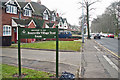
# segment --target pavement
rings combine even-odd
[[[85,44],[84,42],[83,52],[80,54],[82,54],[81,58],[82,56],[81,63],[81,77],[86,78],[118,78],[118,67],[115,65],[118,65],[118,59],[108,52],[103,48],[102,48],[97,44],[93,41],[95,40],[86,40]]]
[[[119,70],[118,66],[118,58],[111,54],[103,48],[99,46],[99,45],[94,42],[94,40],[86,40],[84,44],[83,45],[83,52],[60,52],[59,55],[59,74],[60,74],[64,71],[71,72],[69,73],[77,74],[77,71],[81,71],[79,73],[79,77],[84,78],[118,78],[118,74]],[[47,72],[54,73],[55,73],[56,66],[55,65],[56,57],[55,59],[56,55],[55,51],[49,51],[37,50],[23,49],[21,50],[22,54],[22,67],[25,67],[34,69]],[[9,48],[3,48],[2,51],[2,55],[2,63],[6,64],[15,65],[17,66],[17,49]]]

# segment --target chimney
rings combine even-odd
[[[31,0],[25,0],[25,2],[31,2]]]
[[[38,0],[37,3],[41,4],[41,0]]]
[[[59,17],[59,14],[57,12],[57,17]]]

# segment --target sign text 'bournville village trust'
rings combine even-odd
[[[59,42],[58,35],[58,26],[55,27],[57,28],[51,28],[53,29],[47,28],[36,29],[34,28],[20,28],[20,26],[18,26],[18,59],[19,73],[19,77],[21,77],[21,58],[20,43],[20,39],[29,39],[27,38],[31,39],[29,38],[33,39],[37,39],[52,38],[56,38],[56,78],[58,78],[59,73],[58,75],[59,71],[58,73],[58,68],[59,64],[58,66],[59,58],[58,60],[59,56],[59,51],[58,42],[59,44],[58,40]]]
[[[56,30],[57,32],[56,28],[52,29],[42,28],[43,29],[38,29],[32,28],[34,29],[28,28],[20,28],[20,38],[34,38],[38,39],[47,38],[56,38]]]

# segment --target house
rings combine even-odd
[[[40,19],[44,20],[43,28],[48,28],[50,27],[46,24],[51,23],[57,24],[56,21],[56,15],[55,11],[51,11],[45,6],[40,3],[42,2],[36,2],[38,3],[34,2],[31,2],[31,4],[35,10],[35,12],[33,12],[33,16],[37,18],[39,17]],[[39,8],[38,9],[38,7],[39,7]],[[54,25],[53,24],[53,26],[54,26]]]
[[[38,2],[33,2],[29,0],[21,0],[24,1],[25,2],[19,2],[20,0],[7,0],[6,2],[2,2],[2,4],[0,4],[0,7],[3,7],[0,9],[1,11],[1,18],[0,18],[2,23],[0,25],[0,33],[1,31],[0,36],[0,40],[2,37],[2,45],[5,46],[10,46],[12,42],[13,43],[17,43],[18,37],[18,24],[19,24],[21,28],[55,28],[57,24],[58,25],[60,29],[65,30],[67,30],[68,26],[67,23],[67,19],[63,19],[63,18],[58,16],[55,11],[50,11],[46,6],[42,5],[40,0],[36,1]],[[34,39],[22,39],[21,42],[26,42],[28,43],[37,41]]]
[[[66,18],[63,18],[64,24],[64,29],[67,30],[68,30],[68,23]]]
[[[50,11],[48,8],[41,4],[40,0],[38,0],[39,2],[35,3],[37,2],[30,2],[32,1],[26,2],[27,1],[25,0],[25,2],[18,2],[18,0],[9,0],[6,2],[2,2],[2,6],[1,11],[2,19],[1,28],[0,26],[1,31],[0,38],[2,38],[3,47],[4,46],[10,46],[12,42],[15,43],[17,43],[18,37],[17,39],[18,35],[18,29],[17,25],[20,24],[20,27],[25,28],[41,28],[52,27],[55,25],[48,25],[49,23],[56,24],[56,15],[54,11]],[[33,40],[27,39],[29,40],[22,40],[22,42],[35,42],[36,40],[31,39]],[[35,19],[33,18],[38,18],[36,19]],[[38,19],[39,19],[40,20],[36,20]],[[41,23],[40,25],[38,24]],[[20,19],[22,20],[19,20]],[[42,21],[43,20],[45,21]],[[41,22],[38,22],[39,21]]]
[[[58,21],[58,28],[61,30],[66,31],[68,28],[68,23],[66,18],[59,17],[57,21]]]
[[[17,42],[18,37],[17,34],[18,36],[17,31],[17,27],[18,23],[21,27],[22,28],[36,28],[36,25],[34,21],[30,19],[20,19],[22,20],[18,19],[14,19],[13,17],[12,22],[12,28],[13,26],[12,31],[12,35],[13,33],[12,38],[12,43],[14,40],[16,44]],[[21,42],[28,43],[35,42],[37,40],[35,39],[21,39]]]
[[[6,2],[2,2],[2,27],[1,25],[2,33],[0,36],[1,38],[2,36],[2,45],[5,46],[10,46],[12,42],[17,42],[18,33],[17,29],[18,31],[18,26],[17,28],[18,23],[14,21],[16,20],[14,19],[26,19],[26,22],[31,16],[32,18],[32,12],[33,14],[34,10],[32,6],[29,2],[18,2],[15,0],[10,0]],[[30,23],[28,27],[32,27],[33,26],[32,24],[34,23]],[[20,26],[25,28],[27,26],[22,24],[22,26]],[[20,13],[21,11],[21,15]],[[13,25],[14,24],[16,25]],[[35,24],[34,25],[35,27]]]

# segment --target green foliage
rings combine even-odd
[[[45,72],[35,70],[24,68],[22,68],[22,73],[27,74],[24,78],[49,78],[49,76],[54,76],[51,74],[49,74]],[[2,78],[16,78],[12,76],[17,73],[18,75],[18,68],[14,66],[11,66],[6,64],[2,64]]]
[[[55,50],[56,48],[56,41],[43,41],[45,42],[34,43],[22,44],[21,47],[24,48],[29,48],[42,49],[51,49]],[[76,51],[80,51],[81,43],[82,45],[81,41],[59,41],[59,49],[61,50],[65,50]],[[17,47],[17,45],[13,45],[10,47]]]

